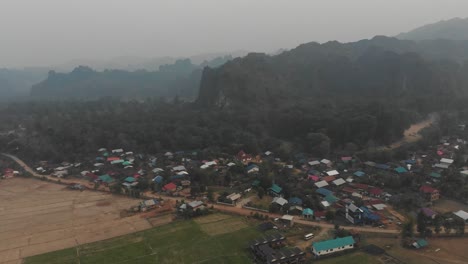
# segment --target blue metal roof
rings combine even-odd
[[[332,194],[332,191],[329,190],[325,188],[320,188],[316,190],[316,193],[318,193],[324,196],[327,196]]]

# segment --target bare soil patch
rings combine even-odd
[[[52,183],[43,182],[35,179],[15,178],[0,181],[0,239],[0,263],[9,263],[20,262],[22,258],[110,238],[150,228],[151,224],[146,219],[142,219],[139,215],[124,218],[120,218],[120,212],[134,205],[138,204],[139,200],[103,193],[86,190],[82,192],[70,190],[63,186]]]

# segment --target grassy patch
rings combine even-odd
[[[343,256],[331,257],[329,258],[316,261],[316,263],[321,264],[374,264],[379,264],[383,263],[381,262],[375,257],[366,254],[362,252],[354,252],[356,253],[341,255]]]
[[[248,253],[245,248],[248,241],[259,236],[258,232],[255,228],[246,224],[242,218],[222,215],[208,216],[208,221],[202,218],[198,220],[177,222],[155,228],[145,231],[112,239],[89,244],[73,248],[31,257],[25,260],[25,264],[48,263],[79,263],[83,264],[92,263],[158,263],[162,264],[169,263],[249,263]],[[237,230],[230,230],[222,232],[213,232],[207,233],[205,229],[210,225],[223,226],[232,226],[235,222],[236,227],[243,226]]]

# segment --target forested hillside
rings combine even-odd
[[[457,44],[453,42],[429,42],[419,43],[383,37],[377,37],[373,39],[344,44],[332,41],[324,44],[312,43],[304,44],[290,51],[274,56],[262,54],[250,54],[244,58],[235,59],[216,69],[205,69],[202,79],[198,101],[201,105],[210,107],[217,106],[222,107],[242,104],[274,106],[282,102],[306,97],[315,98],[320,97],[329,98],[350,97],[363,98],[400,98],[424,96],[453,96],[465,94],[468,86],[468,65],[454,61],[452,57],[463,58],[468,54],[468,45],[464,41],[461,49],[448,49],[442,48]]]
[[[82,66],[75,68],[71,73],[58,73],[54,71],[50,71],[46,80],[32,87],[31,94],[34,98],[81,98],[92,99],[109,96],[114,97],[137,98],[144,98],[149,96],[160,97],[170,97],[178,96],[189,99],[196,97],[203,66],[217,67],[233,58],[229,56],[217,58],[208,62],[204,62],[200,65],[193,64],[189,59],[179,60],[174,63],[160,66],[158,71],[153,71],[140,70],[131,72],[122,70],[107,70],[100,72],[94,70],[88,67]]]

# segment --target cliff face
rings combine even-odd
[[[419,94],[432,95],[457,94],[466,91],[466,76],[463,72],[464,67],[458,63],[447,60],[441,62],[436,49],[412,42],[382,37],[377,37],[371,40],[344,44],[333,42],[323,44],[309,43],[275,56],[268,56],[264,54],[250,54],[246,57],[233,60],[216,69],[205,68],[202,75],[198,100],[199,104],[206,107],[217,107],[249,105],[274,105],[292,99],[312,97],[395,97],[414,96]],[[468,47],[461,52],[468,52]]]

